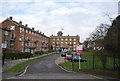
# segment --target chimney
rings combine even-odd
[[[11,20],[14,18],[11,16],[8,18]]]
[[[19,25],[22,25],[22,21],[19,21]]]
[[[34,30],[34,28],[31,29]]]
[[[25,24],[26,27],[29,27],[27,26],[29,25]]]

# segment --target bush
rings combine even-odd
[[[55,51],[53,50],[49,50],[47,51],[36,51],[35,54],[40,54],[38,55],[47,54]]]
[[[49,50],[47,51],[49,52],[54,52],[56,51],[51,49]]]
[[[45,53],[42,51],[36,51],[35,54],[38,54],[41,55]]]
[[[29,52],[23,52],[15,53],[5,52],[3,53],[4,59],[16,59],[29,58],[32,56]]]

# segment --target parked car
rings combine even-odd
[[[72,52],[68,52],[66,55],[66,59],[68,60],[71,60],[72,58]]]
[[[67,56],[66,58],[67,60],[71,60],[72,58],[72,56]]]
[[[62,52],[61,55],[62,57],[66,57],[66,53],[64,52]]]
[[[57,54],[61,53],[59,52],[61,51],[56,51]]]
[[[78,56],[73,56],[71,60],[71,62],[75,61],[73,62],[79,62],[80,59],[80,62],[87,62],[87,59],[82,58]]]

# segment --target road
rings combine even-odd
[[[55,60],[61,55],[56,54],[54,55],[52,55],[48,57],[38,60],[30,64],[28,69],[24,75],[20,76],[14,77],[14,79],[100,79],[97,77],[93,76],[89,74],[78,73],[68,72],[65,71],[58,66],[56,65]]]

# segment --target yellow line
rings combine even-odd
[[[69,71],[65,69],[61,66],[56,63],[56,62],[55,60],[55,64],[62,69],[67,72],[72,72],[74,71]]]
[[[25,74],[28,68],[28,67],[27,65],[23,73],[17,76],[21,76]],[[14,75],[13,77],[5,78],[8,79],[12,79],[16,77]]]
[[[17,76],[21,76],[25,74],[28,68],[28,66],[26,66],[25,71],[21,74]]]

